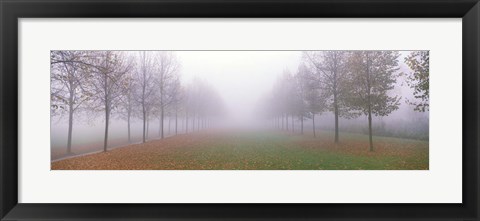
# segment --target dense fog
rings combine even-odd
[[[323,92],[327,90],[322,85],[327,85],[322,75],[328,73],[327,55],[320,51],[162,51],[112,51],[108,52],[100,51],[53,51],[51,56],[52,76],[51,142],[52,148],[52,160],[59,159],[69,154],[79,154],[118,147],[150,140],[161,139],[180,134],[202,131],[214,131],[219,129],[240,130],[283,130],[289,125],[290,133],[300,133],[303,118],[303,134],[313,134],[312,116],[314,116],[316,133],[335,130],[335,111],[332,105],[333,97]],[[411,139],[428,140],[429,126],[428,89],[427,84],[427,98],[421,96],[421,92],[418,88],[418,78],[412,77],[416,66],[406,62],[407,58],[420,62],[422,54],[409,51],[399,51],[377,55],[368,51],[357,54],[347,51],[338,65],[345,79],[334,84],[344,84],[338,103],[340,110],[338,125],[340,140],[343,133],[369,133],[367,106],[371,111],[373,136],[385,136]],[[366,106],[358,100],[362,95],[363,88],[356,89],[361,79],[352,77],[356,71],[362,71],[365,65],[367,72],[382,72],[378,80],[368,79],[375,84],[386,84],[378,86],[382,91],[373,87],[366,92],[370,95],[376,93],[371,105]],[[311,110],[296,88],[299,76],[305,76],[302,83],[315,92],[315,110]],[[70,130],[71,134],[70,153],[66,153]],[[108,120],[107,140],[105,129]],[[306,98],[313,95],[306,91]],[[104,74],[96,76],[96,72]]]

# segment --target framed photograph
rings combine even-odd
[[[274,0],[270,1],[186,1],[182,0],[114,1],[67,0],[61,1],[7,1],[1,1],[1,86],[0,145],[1,161],[0,210],[1,220],[59,220],[126,219],[130,220],[233,219],[404,220],[479,220],[478,150],[479,41],[480,6],[476,0],[354,1],[313,0],[309,1]]]

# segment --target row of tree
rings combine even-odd
[[[67,154],[72,154],[72,134],[75,116],[81,112],[93,119],[103,115],[105,125],[103,149],[107,152],[109,129],[109,125],[112,117],[126,120],[128,129],[128,141],[131,142],[131,122],[135,117],[143,121],[142,142],[147,140],[149,124],[151,120],[158,119],[159,127],[159,137],[164,139],[164,121],[167,113],[175,117],[175,133],[178,132],[178,117],[183,116],[186,120],[186,131],[188,132],[189,117],[193,119],[191,129],[195,130],[195,120],[197,120],[197,129],[206,127],[211,117],[218,116],[224,108],[219,94],[201,79],[195,79],[190,86],[181,85],[180,64],[174,52],[159,51],[124,52],[120,51],[51,51],[51,115],[60,117],[68,116]]]
[[[291,119],[291,130],[294,130],[294,123],[297,118],[301,124],[301,133],[303,133],[303,123],[305,119],[311,119],[313,126],[313,135],[316,136],[315,125],[315,116],[327,112],[332,112],[334,117],[335,143],[339,143],[339,118],[353,118],[363,115],[367,116],[369,136],[370,150],[373,151],[372,128],[372,116],[386,116],[399,108],[401,97],[394,95],[392,91],[401,75],[406,74],[407,83],[413,90],[413,100],[405,100],[409,104],[414,105],[414,110],[424,112],[429,110],[429,51],[414,51],[404,58],[404,63],[410,68],[411,72],[403,73],[399,71],[399,52],[395,51],[303,51],[302,60],[296,73],[292,74],[286,69],[274,86],[264,108],[269,118],[273,119],[276,127],[289,130],[289,119]]]

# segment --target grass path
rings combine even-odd
[[[395,138],[374,137],[375,152],[368,151],[368,137],[361,134],[355,134],[341,133],[341,143],[335,145],[332,140],[333,136],[331,132],[321,132],[320,136],[316,138],[306,135],[291,134],[279,132],[212,131],[192,134],[180,135],[150,142],[115,149],[105,153],[100,153],[63,160],[52,163],[52,169],[81,170],[180,170],[304,170],[421,170],[428,169],[428,142]]]

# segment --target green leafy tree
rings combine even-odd
[[[85,79],[89,79],[89,74],[85,70],[88,65],[84,62],[89,52],[79,51],[51,51],[51,112],[52,116],[57,115],[63,116],[64,114],[68,114],[67,150],[67,155],[72,154],[72,139],[74,116],[90,100],[93,95],[85,83]]]
[[[429,111],[429,51],[414,51],[405,58],[405,62],[412,71],[412,72],[407,75],[407,83],[414,91],[413,95],[418,101],[411,101],[407,100],[407,103],[415,106],[414,110],[421,112]]]
[[[315,74],[316,72],[312,70],[308,71],[308,68],[304,76],[308,82],[305,86],[305,100],[306,108],[312,120],[312,128],[314,137],[316,137],[316,129],[315,116],[320,115],[326,111],[327,111],[327,100],[324,92],[321,87],[318,83],[318,75]]]
[[[313,52],[304,52],[303,55],[315,70],[317,82],[322,91],[322,93],[326,101],[326,108],[334,113],[335,127],[335,143],[339,143],[339,117],[344,117],[348,118],[353,117],[344,103],[344,99],[345,91],[348,90],[345,83],[347,79],[346,65],[349,52],[345,51],[315,51]]]
[[[370,151],[373,151],[372,126],[372,115],[377,116],[386,116],[398,109],[401,97],[394,96],[389,93],[395,86],[397,80],[399,67],[398,62],[399,53],[394,51],[356,51],[351,54],[349,61],[349,67],[350,71],[349,78],[349,95],[347,99],[348,103],[348,107],[352,110],[356,110],[360,114],[367,115],[368,121]]]
[[[300,133],[303,134],[304,130],[304,120],[311,117],[307,107],[307,97],[310,93],[309,88],[311,88],[310,84],[312,84],[310,71],[306,65],[303,63],[299,65],[298,70],[294,78],[295,89],[294,104],[295,111],[300,122],[301,123],[300,128]]]
[[[158,88],[158,95],[156,108],[156,113],[159,119],[159,134],[162,139],[164,138],[164,125],[165,115],[167,111],[171,106],[173,102],[171,96],[178,90],[179,74],[180,64],[176,56],[173,52],[162,51],[158,53],[156,57],[157,66],[157,73],[156,84]]]
[[[93,86],[94,90],[93,91],[95,102],[94,106],[92,106],[92,110],[99,112],[104,112],[105,116],[105,120],[104,143],[103,148],[106,153],[108,145],[109,125],[112,111],[121,107],[122,96],[128,87],[128,79],[127,77],[132,68],[132,63],[126,59],[125,53],[116,51],[97,51],[92,58],[92,76],[89,80]]]

